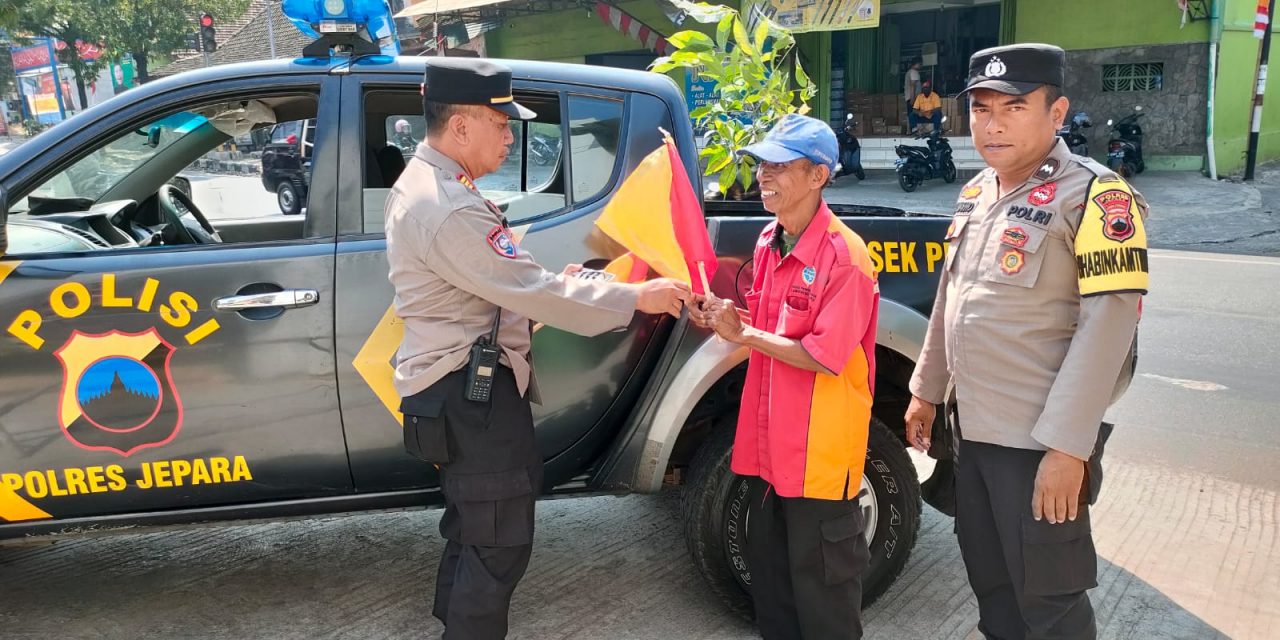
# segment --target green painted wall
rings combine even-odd
[[[831,107],[831,93],[830,89],[832,58],[831,32],[814,32],[812,33],[797,34],[796,38],[804,69],[811,79],[818,87],[818,92],[811,102],[812,111],[809,115],[825,121],[830,119]]]
[[[1208,21],[1189,21],[1185,28],[1179,28],[1181,16],[1173,0],[1072,0],[1068,3],[1045,0],[1018,0],[1016,10],[1016,37],[1018,42],[1046,42],[1070,50],[1208,41]]]
[[[603,22],[593,9],[589,15],[586,9],[525,16],[512,20],[485,35],[487,52],[490,57],[515,59],[566,60],[581,62],[586,55],[643,50],[641,43],[621,33]],[[714,34],[715,25],[702,25],[688,19],[683,27],[678,27],[669,21],[656,4],[648,0],[633,0],[617,5],[622,9],[661,34],[668,36],[680,30],[695,29]]]
[[[1214,108],[1215,152],[1219,175],[1241,174],[1244,169],[1251,120],[1255,69],[1260,49],[1260,40],[1254,38],[1252,33],[1256,2],[1252,0],[1226,0],[1223,4],[1223,20]],[[1267,104],[1264,108],[1259,140],[1258,157],[1259,163],[1280,159],[1280,79],[1274,70],[1266,88]],[[1275,38],[1276,27],[1273,23],[1273,38],[1269,67],[1280,70],[1280,39]]]

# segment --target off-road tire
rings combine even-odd
[[[747,619],[753,618],[753,605],[748,591],[750,574],[745,552],[748,517],[751,505],[758,502],[760,496],[753,496],[745,479],[733,473],[729,468],[737,413],[721,419],[693,460],[683,495],[682,508],[687,544],[694,563],[712,591],[735,613]],[[876,493],[877,515],[876,529],[870,543],[871,563],[863,578],[863,607],[869,605],[885,592],[905,567],[918,534],[921,504],[917,473],[900,440],[878,419],[872,418],[869,442],[869,453],[864,474]]]

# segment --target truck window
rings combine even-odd
[[[190,228],[198,218],[189,205],[208,219],[223,244],[304,239],[308,234],[305,208],[311,161],[284,149],[300,147],[303,121],[316,115],[318,101],[313,93],[296,93],[291,95],[237,96],[234,100],[194,105],[118,131],[99,146],[41,184],[11,208],[10,228],[24,240],[11,253],[44,253],[74,251],[103,251],[165,246],[190,242],[171,228],[174,219]],[[271,142],[262,154],[241,151],[234,142],[256,130],[268,131]]]
[[[574,95],[569,97],[570,139],[574,202],[585,202],[604,192],[611,183],[616,168],[624,105],[621,101]]]
[[[511,121],[514,140],[507,161],[494,173],[477,179],[476,184],[484,196],[498,205],[512,224],[564,209],[567,205],[563,155],[561,151],[564,129],[561,116],[561,96],[551,93],[517,92],[516,99],[539,115],[530,122]],[[402,90],[372,89],[365,93],[363,216],[363,232],[371,234],[382,234],[386,198],[405,164],[411,159],[418,144],[426,138],[425,121],[421,114],[421,97],[415,88]]]
[[[282,123],[275,126],[272,131],[271,144],[286,144],[290,135],[297,136],[300,123],[295,121]]]

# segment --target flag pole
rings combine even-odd
[[[700,279],[704,293],[709,298],[714,298],[710,288],[704,261],[697,261]],[[662,127],[658,127],[659,132],[661,133],[664,139],[664,143],[674,145],[674,140],[670,133]]]

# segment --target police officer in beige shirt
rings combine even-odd
[[[401,397],[406,449],[439,467],[446,508],[439,527],[447,542],[438,571],[433,614],[445,624],[444,639],[483,640],[505,638],[510,597],[527,567],[532,549],[535,498],[542,488],[542,461],[535,444],[530,401],[536,399],[536,383],[531,364],[531,320],[586,336],[628,326],[635,311],[679,315],[690,290],[678,281],[659,279],[636,285],[575,278],[576,265],[559,274],[547,272],[519,247],[499,209],[480,195],[473,181],[500,168],[514,139],[508,119],[530,120],[535,113],[513,101],[510,70],[498,64],[475,59],[442,58],[428,62],[423,88],[427,134],[394,186],[386,204],[387,252],[397,314],[405,324],[394,380]]]
[[[991,640],[1083,639],[1096,637],[1095,619],[1086,591],[1096,585],[1096,558],[1088,514],[1102,478],[1099,458],[1110,426],[1102,422],[1105,412],[1131,379],[1140,303],[1148,282],[1144,199],[1121,178],[1090,159],[1074,156],[1056,135],[1070,107],[1064,95],[1065,53],[1055,46],[1027,44],[982,50],[971,57],[968,89],[974,143],[989,167],[962,189],[948,237],[949,248],[925,344],[909,386],[913,397],[905,418],[908,441],[922,451],[929,449],[936,404],[943,403],[954,384],[958,417],[956,530],[969,578],[980,607],[979,631]]]

